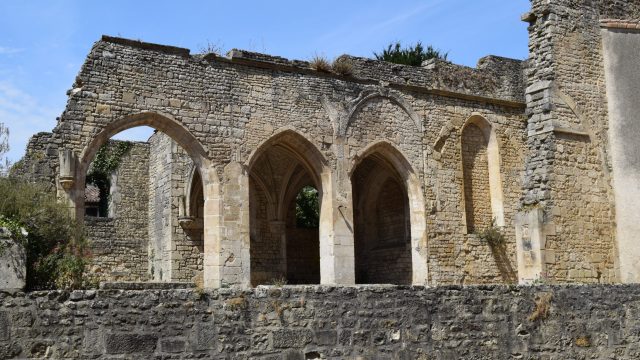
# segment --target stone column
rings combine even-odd
[[[518,213],[515,220],[516,226],[516,245],[518,269],[518,278],[520,284],[529,284],[537,280],[544,280],[545,274],[545,263],[555,261],[555,254],[551,251],[545,251],[545,244],[546,236],[550,229],[554,228],[553,225],[544,225],[543,220],[544,213],[542,209],[532,209],[534,210],[525,211]]]
[[[59,158],[57,181],[57,197],[68,204],[70,215],[78,219],[82,219],[84,216],[84,190],[80,184],[79,177],[76,170],[77,160],[75,155],[71,149],[61,149],[58,154]]]
[[[342,159],[339,163],[336,178],[328,169],[321,174],[322,186],[323,190],[320,219],[320,254],[321,284],[328,284],[351,285],[355,284],[354,230],[353,225],[352,191],[350,179],[347,172]]]
[[[204,257],[203,261],[204,265],[204,273],[203,275],[205,288],[220,288],[222,278],[221,259],[220,255],[222,226],[221,224],[222,204],[220,184],[214,166],[201,170],[203,184],[204,196]]]
[[[248,174],[244,166],[236,162],[232,162],[225,167],[223,176],[222,191],[222,206],[221,223],[222,227],[220,252],[221,280],[221,286],[250,287],[250,233],[249,192],[249,179]]]

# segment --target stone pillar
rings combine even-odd
[[[551,251],[545,251],[545,241],[548,230],[551,226],[545,226],[543,222],[543,216],[544,214],[542,209],[532,209],[534,210],[525,211],[518,213],[515,220],[516,226],[516,245],[518,269],[518,278],[520,284],[529,284],[534,281],[544,279],[545,273],[545,263],[551,261],[555,261],[555,254]]]
[[[220,255],[222,226],[221,222],[222,204],[220,184],[217,178],[216,170],[213,166],[205,169],[201,172],[202,176],[204,195],[204,257],[203,261],[204,265],[203,274],[205,288],[220,288],[222,278],[221,259]]]
[[[407,181],[411,229],[411,246],[412,268],[412,284],[423,286],[428,285],[428,250],[427,243],[426,220],[427,216],[424,203],[424,196],[421,190],[420,184],[418,178],[413,178]]]
[[[221,286],[250,287],[250,228],[249,197],[249,179],[248,174],[244,166],[236,162],[232,162],[225,167],[223,176],[222,191],[222,206],[221,223],[222,227],[220,252],[221,280]]]
[[[351,285],[355,284],[355,266],[353,220],[353,212],[350,180],[346,173],[338,177],[338,181],[334,181],[331,172],[327,170],[321,176],[323,190],[320,219],[320,262],[321,284],[328,284]]]
[[[71,149],[61,149],[58,154],[59,156],[59,163],[57,180],[57,192],[58,198],[66,202],[68,205],[71,216],[80,219],[84,216],[84,189],[78,180],[78,175],[76,171],[76,165],[77,161],[75,155]]]

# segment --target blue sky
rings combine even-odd
[[[105,34],[188,48],[194,53],[212,43],[225,50],[237,48],[269,53],[289,58],[308,59],[317,53],[330,58],[343,54],[372,57],[372,51],[379,51],[392,41],[400,40],[404,45],[419,41],[449,52],[449,60],[473,67],[481,56],[492,54],[521,59],[527,58],[527,37],[526,24],[520,21],[520,15],[529,9],[529,0],[433,0],[411,1],[398,0],[328,1],[167,1],[163,0],[147,1],[81,1],[63,0],[37,1],[5,0],[0,3],[0,120],[11,130],[9,160],[16,161],[22,156],[28,138],[38,131],[51,131],[66,105],[66,92],[71,86],[92,44]],[[120,134],[119,138],[144,139],[150,132],[145,129],[133,129]]]

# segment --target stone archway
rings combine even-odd
[[[467,232],[471,233],[492,225],[504,226],[504,213],[502,187],[500,169],[500,156],[498,140],[494,129],[484,117],[475,115],[469,118],[461,130],[461,147],[465,219]]]
[[[326,161],[317,149],[301,135],[291,130],[284,130],[271,138],[259,147],[252,156],[248,166],[249,184],[251,285],[286,282],[291,283],[321,283],[320,250],[323,236],[327,230],[326,212],[328,208],[325,203],[330,201],[330,195],[326,196],[327,183],[322,179],[328,170]],[[304,186],[312,186],[317,189],[321,206],[319,227],[315,229],[300,229],[295,222],[295,198]]]
[[[169,116],[156,113],[147,112],[124,117],[116,120],[103,127],[87,144],[83,149],[80,154],[73,173],[73,184],[66,194],[75,208],[75,214],[79,217],[84,215],[84,193],[87,170],[100,147],[114,135],[127,129],[139,126],[149,126],[161,132],[181,147],[191,160],[198,176],[202,206],[198,214],[201,220],[201,228],[209,227],[213,231],[207,231],[204,236],[200,236],[198,256],[202,257],[202,245],[204,241],[204,253],[213,256],[217,255],[212,249],[219,240],[219,234],[214,230],[218,228],[218,216],[216,203],[220,201],[218,179],[216,174],[207,157],[207,153],[196,137],[192,134],[179,122]],[[196,270],[182,271],[181,279],[188,280],[193,276],[186,274]],[[171,256],[169,261],[176,262],[183,256],[176,253],[176,259]],[[219,268],[210,268],[208,273],[219,272]],[[151,248],[147,259],[152,260]],[[174,244],[169,244],[168,249],[175,248]],[[159,280],[172,280],[171,276]],[[180,219],[176,218],[175,221],[176,227]],[[150,262],[149,267],[153,267]],[[198,262],[203,263],[202,259]],[[145,259],[136,259],[140,261]]]
[[[426,225],[423,195],[419,181],[412,168],[402,153],[389,142],[381,141],[370,145],[357,155],[350,172],[353,191],[356,283],[384,283],[425,285],[428,278],[426,246]]]

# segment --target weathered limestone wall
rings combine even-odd
[[[150,271],[154,280],[163,281],[191,281],[198,271],[202,271],[203,249],[202,229],[183,229],[179,222],[179,215],[180,204],[187,195],[188,182],[193,169],[193,162],[179,145],[167,135],[161,132],[156,132],[149,139],[150,148],[149,175],[150,182],[149,193],[150,204],[149,209],[150,259]]]
[[[148,221],[147,217],[149,202],[149,145],[145,143],[134,143],[127,154],[122,157],[118,168],[112,176],[111,181],[110,208],[110,217],[85,217],[85,226],[92,253],[92,262],[91,271],[96,274],[99,280],[116,280],[141,281],[149,279],[148,270]]]
[[[640,62],[637,57],[640,52],[640,18],[634,21],[635,29],[617,28],[602,29],[609,110],[609,140],[611,148],[613,186],[616,206],[616,236],[620,258],[620,280],[626,282],[640,282],[640,248],[637,235],[640,231],[640,223],[637,218],[640,211],[640,149],[638,140],[640,135],[640,126],[638,119],[640,112]]]
[[[53,140],[53,134],[49,132],[40,132],[31,137],[27,145],[25,154],[21,160],[12,166],[11,173],[12,175],[24,177],[41,182],[55,184],[57,172],[56,174],[58,159],[58,142]]]
[[[189,55],[189,50],[106,37],[94,45],[70,92],[69,102],[51,141],[73,151],[77,160],[75,184],[70,190],[57,189],[77,204],[83,190],[78,187],[93,152],[106,139],[117,132],[136,125],[151,125],[170,136],[190,155],[203,175],[205,194],[204,268],[210,284],[222,284],[222,277],[227,277],[229,284],[248,284],[249,262],[262,259],[249,259],[249,227],[247,213],[260,213],[246,208],[249,201],[246,189],[238,188],[249,177],[245,173],[256,149],[287,129],[298,134],[306,145],[293,147],[306,163],[323,164],[317,170],[325,188],[323,212],[327,228],[321,227],[320,235],[327,281],[354,281],[351,250],[353,211],[350,177],[360,159],[374,152],[386,159],[401,176],[409,198],[411,248],[414,283],[487,283],[513,281],[501,268],[515,266],[514,214],[519,203],[524,146],[522,135],[525,123],[523,113],[522,62],[495,57],[483,58],[475,70],[436,60],[421,67],[412,67],[354,58],[353,76],[348,77],[312,71],[308,63],[235,50],[226,57]],[[494,131],[500,145],[500,169],[507,251],[498,259],[489,248],[466,230],[460,135],[463,126],[472,115],[484,118]],[[149,232],[154,239],[164,225],[151,216]],[[193,257],[184,252],[176,260],[190,270]],[[273,229],[279,225],[272,222],[259,225]],[[277,262],[264,267],[273,270],[279,267]],[[265,221],[274,220],[265,214]]]
[[[421,287],[335,287],[317,286],[276,288],[264,287],[244,291],[225,289],[202,292],[191,290],[115,290],[18,293],[0,292],[0,359],[45,357],[62,358],[196,358],[317,359],[372,358],[395,359],[529,359],[608,358],[635,359],[640,357],[638,333],[640,305],[640,286],[591,286],[515,287],[498,286],[425,288]],[[535,303],[550,305],[548,317],[530,318],[542,308]]]
[[[638,2],[626,1],[604,1],[582,2],[571,0],[553,1],[532,1],[532,11],[522,18],[530,24],[530,57],[527,75],[528,155],[523,200],[524,214],[544,209],[542,223],[537,225],[529,224],[522,230],[525,235],[533,228],[541,237],[533,241],[543,247],[530,253],[540,275],[564,282],[611,282],[620,280],[617,261],[614,199],[611,174],[612,158],[609,129],[611,125],[607,112],[607,95],[603,50],[602,33],[600,21],[606,19],[640,19]]]
[[[172,223],[178,220],[173,217],[171,190],[171,173],[173,159],[171,138],[156,133],[149,138],[150,147],[149,170],[149,207],[148,211],[149,219],[148,223],[149,233],[149,269],[152,279],[158,281],[168,280],[171,276],[170,255],[171,238],[173,234]]]
[[[464,182],[464,194],[466,217],[466,224],[469,232],[473,232],[476,230],[481,230],[491,225],[492,218],[488,158],[488,142],[480,128],[474,124],[470,124],[464,129],[461,140],[462,144],[462,155]]]

